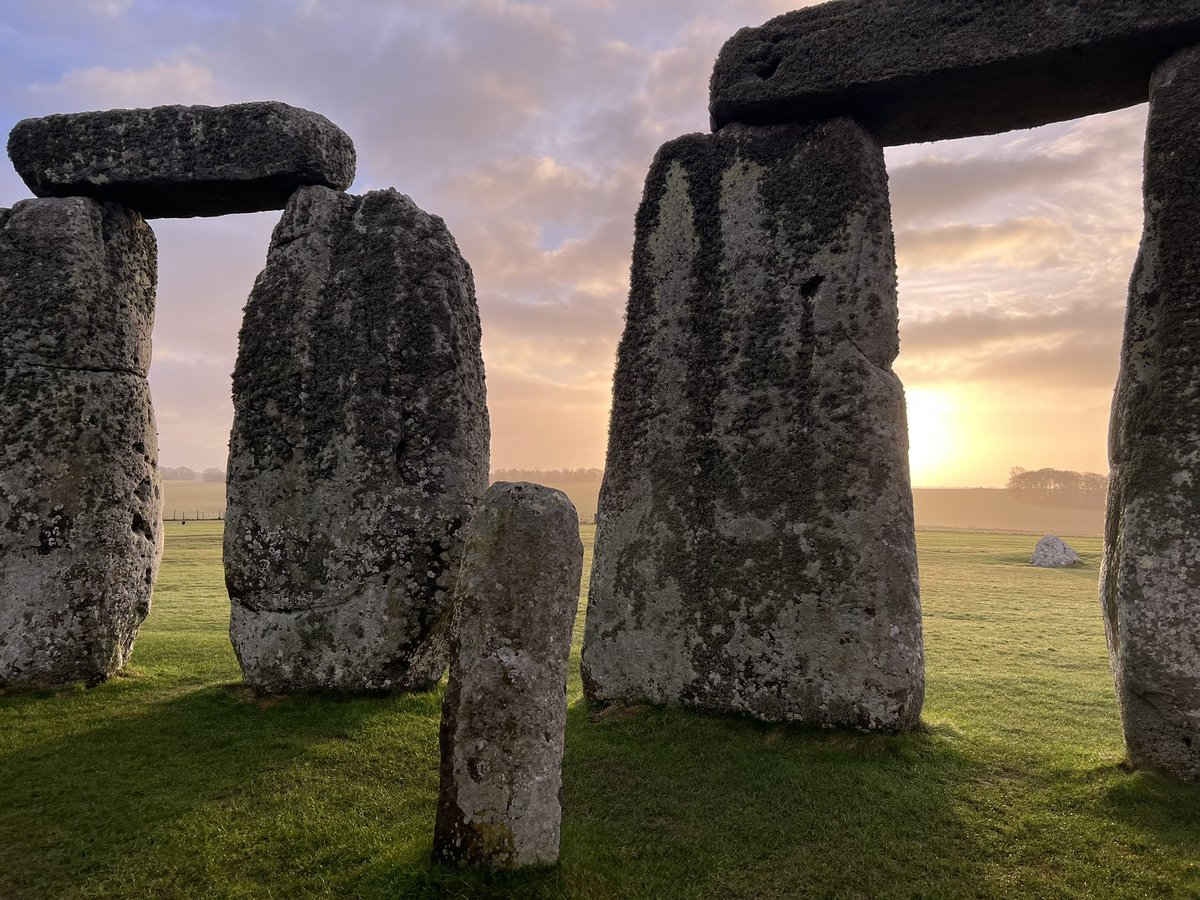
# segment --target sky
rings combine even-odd
[[[494,469],[603,467],[615,348],[622,328],[635,216],[646,171],[657,146],[683,133],[708,130],[707,83],[719,46],[739,28],[806,4],[792,0],[89,0],[5,0],[0,6],[0,132],[24,117],[89,109],[275,99],[323,113],[352,135],[359,155],[354,193],[394,186],[446,221],[474,272],[483,325]],[[1146,111],[1145,106],[1025,132],[887,150],[899,266],[901,351],[896,367],[909,396],[913,483],[918,486],[1001,486],[1014,466],[1106,471],[1106,434],[1128,282],[1141,233],[1141,167]],[[265,258],[277,212],[215,218],[152,221],[160,246],[160,279],[151,381],[164,466],[224,467],[231,419],[230,384],[242,307]],[[31,196],[10,166],[0,166],[0,208]]]

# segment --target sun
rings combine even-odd
[[[956,444],[953,421],[956,403],[948,393],[938,390],[919,388],[906,390],[907,412],[910,444],[909,457],[912,483],[919,484],[937,483],[939,472],[955,458]]]

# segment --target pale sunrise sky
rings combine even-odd
[[[707,130],[707,82],[717,50],[737,28],[805,4],[776,0],[232,0],[5,0],[0,6],[0,129],[26,116],[115,107],[276,99],[323,113],[352,135],[359,155],[354,193],[392,185],[446,220],[476,274],[493,433],[492,468],[602,467],[612,374],[626,296],[634,215],[651,157],[661,143],[685,132]],[[914,485],[999,486],[1013,465],[1106,471],[1105,441],[1127,286],[1141,230],[1142,107],[1037,130],[888,150],[900,277],[901,354],[896,366],[909,394]],[[160,281],[151,378],[163,466],[224,467],[231,416],[230,383],[242,306],[263,261],[277,212],[210,219],[152,221],[160,246]],[[31,196],[9,165],[0,166],[0,207]]]

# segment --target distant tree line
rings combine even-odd
[[[224,470],[213,467],[208,468],[199,473],[188,467],[182,466],[180,467],[161,467],[159,471],[163,481],[198,481],[214,483],[223,483],[227,477]]]
[[[1108,478],[1102,474],[1045,468],[1036,470],[1014,467],[1010,472],[1006,488],[1015,498],[1028,502],[1070,506],[1103,506],[1107,497]]]
[[[499,469],[492,472],[491,477],[493,481],[527,481],[537,483],[557,483],[561,484],[588,483],[597,483],[603,478],[603,470],[596,468],[579,468],[577,469],[557,469],[551,470],[529,469]]]

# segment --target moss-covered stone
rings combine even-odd
[[[572,631],[578,603],[583,551],[575,508],[564,493],[538,485],[500,482],[490,488],[466,535],[462,565],[454,595],[450,677],[442,709],[440,789],[433,854],[440,861],[504,868],[556,863],[559,852],[567,674]]]
[[[890,366],[898,350],[894,252],[881,146],[853,121],[837,120],[810,126],[723,129],[718,135],[691,135],[666,144],[652,165],[638,219],[626,330],[620,345],[606,471],[601,496],[583,656],[585,688],[593,699],[674,702],[763,718],[900,730],[917,723],[923,695],[923,657],[903,392]]]
[[[312,186],[295,193],[274,233],[269,256],[246,307],[233,383],[235,415],[230,447],[225,564],[232,605],[231,634],[248,684],[265,689],[400,690],[427,686],[438,681],[447,663],[444,628],[457,560],[457,534],[487,484],[489,435],[478,317],[471,272],[441,219],[426,214],[394,189],[353,196]]]
[[[1176,55],[1156,70],[1151,88],[1145,180],[1146,210],[1145,231],[1131,286],[1118,384],[1114,399],[1110,441],[1111,478],[1101,597],[1127,746],[1132,762],[1187,780],[1200,780],[1200,426],[1200,182],[1200,47]]]
[[[785,13],[758,27],[741,29],[722,48],[712,74],[710,108],[715,129],[730,123],[812,122],[835,116],[853,116],[890,145],[995,133],[1100,113],[1145,102],[1152,68],[1177,50],[1200,40],[1200,0],[836,0]]]

